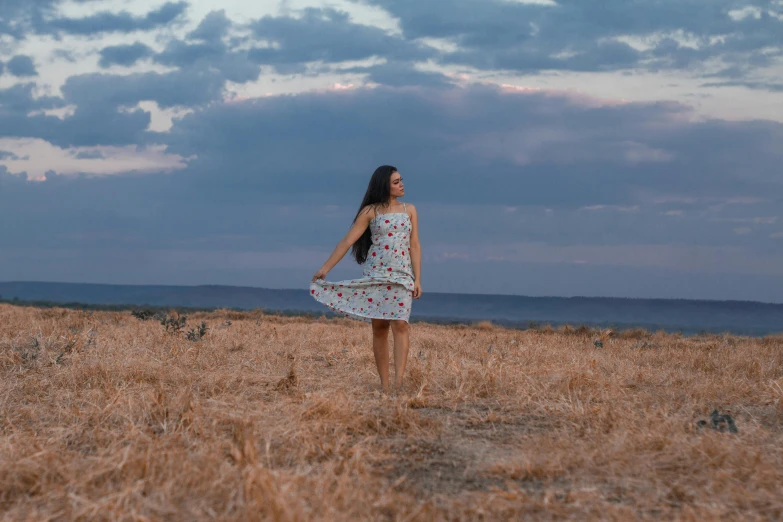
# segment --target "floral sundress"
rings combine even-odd
[[[320,280],[311,283],[310,292],[315,299],[335,312],[351,318],[369,322],[373,319],[402,320],[408,322],[411,311],[414,282],[409,249],[410,245],[411,220],[404,205],[404,212],[396,213],[378,214],[370,222],[372,244],[364,264],[361,278],[335,282]]]

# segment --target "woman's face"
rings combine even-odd
[[[399,198],[404,196],[404,187],[401,176],[399,172],[393,172],[390,178],[390,192],[391,196]]]

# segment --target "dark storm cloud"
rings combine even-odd
[[[22,55],[17,55],[12,58],[6,63],[6,67],[9,73],[17,77],[28,77],[37,76],[37,71],[34,62],[30,56]]]
[[[147,31],[170,24],[176,20],[184,14],[188,6],[187,2],[182,1],[178,2],[167,2],[160,7],[142,16],[136,16],[126,11],[115,13],[104,11],[90,16],[78,18],[55,18],[38,23],[37,31],[45,33],[61,33],[79,35],[88,35],[113,32],[126,33],[137,31]]]
[[[0,117],[11,114],[15,114],[21,117],[25,117],[29,112],[46,109],[52,109],[61,107],[65,104],[61,98],[45,96],[34,97],[35,83],[25,83],[15,85],[4,89],[0,89]],[[13,130],[9,128],[8,131]]]
[[[653,69],[689,67],[716,58],[737,65],[752,63],[756,66],[767,65],[783,53],[783,22],[768,12],[783,14],[783,5],[769,1],[739,3],[733,0],[719,0],[711,2],[672,0],[649,2],[561,0],[548,5],[520,3],[497,0],[356,0],[363,3],[381,7],[398,19],[405,37],[410,40],[427,37],[448,39],[459,47],[456,51],[442,53],[441,62],[470,65],[484,69],[503,69],[527,72],[546,69],[588,71],[615,70],[636,67]],[[623,42],[612,40],[619,37],[664,35],[649,51],[638,51]],[[752,5],[762,10],[759,17],[751,15],[736,21],[729,15],[730,11]],[[696,42],[697,49],[682,44],[668,36],[680,32]]]
[[[782,192],[783,125],[766,121],[699,120],[686,105],[675,103],[622,103],[547,92],[517,92],[487,87],[455,87],[448,76],[415,68],[414,63],[429,59],[442,63],[531,72],[549,69],[584,71],[691,68],[717,58],[723,68],[712,75],[715,83],[778,91],[777,82],[754,79],[752,71],[780,57],[783,23],[765,14],[732,21],[727,12],[743,5],[728,1],[596,2],[559,1],[555,6],[479,0],[370,0],[399,19],[403,37],[352,21],[347,14],[331,9],[305,9],[300,16],[268,16],[250,23],[253,41],[230,39],[232,24],[223,11],[211,12],[185,38],[159,41],[160,53],[140,44],[104,47],[99,65],[132,65],[144,57],[175,69],[167,73],[81,74],[66,79],[61,98],[36,96],[34,83],[0,89],[0,137],[39,137],[57,146],[138,145],[162,144],[189,161],[184,170],[146,175],[62,176],[50,171],[44,182],[32,183],[0,166],[0,223],[21,223],[0,229],[0,273],[13,279],[36,278],[138,282],[226,283],[298,286],[323,259],[312,260],[314,250],[325,257],[350,224],[373,168],[387,162],[401,168],[411,201],[419,205],[427,263],[442,268],[442,291],[523,290],[508,286],[522,267],[551,280],[568,279],[561,292],[601,293],[607,280],[618,288],[637,280],[637,294],[651,295],[668,280],[684,288],[691,280],[696,296],[783,296],[763,289],[779,288],[783,242]],[[187,4],[173,1],[143,16],[103,12],[83,18],[59,18],[56,1],[3,0],[0,4],[0,32],[20,39],[35,32],[84,35],[157,29],[179,22]],[[344,72],[363,74],[383,87],[286,95],[223,104],[226,82],[256,80],[262,63],[283,71],[305,72],[308,63],[319,60],[330,73],[332,63],[382,57],[384,64],[354,66]],[[151,115],[135,106],[148,99],[164,107],[193,108],[166,133],[149,132]],[[640,52],[615,37],[659,35],[651,49]],[[457,48],[439,52],[419,39],[444,37]],[[696,41],[696,50],[661,35],[681,32]],[[531,245],[550,249],[538,262],[524,257]],[[715,292],[716,280],[733,280],[732,295]],[[726,276],[688,278],[702,266]],[[9,144],[0,159],[18,168],[18,160]],[[43,112],[68,105],[75,110],[59,118]],[[612,280],[620,270],[611,258],[622,258],[628,276]],[[75,159],[102,159],[102,152],[81,151]],[[742,294],[746,274],[753,274],[753,291]],[[455,288],[448,281],[475,281],[475,287]],[[778,4],[755,2],[759,6],[780,11]],[[596,267],[573,266],[601,258]]]
[[[45,137],[58,145],[143,144],[149,143],[150,135],[144,132],[149,122],[149,114],[143,111],[126,112],[118,110],[123,107],[133,107],[142,101],[155,101],[161,108],[182,107],[197,107],[222,99],[226,82],[244,83],[259,78],[260,64],[249,61],[246,52],[232,50],[220,40],[231,26],[223,11],[211,12],[190,35],[191,41],[171,39],[159,54],[143,43],[105,47],[102,51],[99,65],[106,67],[115,64],[130,66],[143,58],[150,58],[159,63],[176,69],[165,73],[151,72],[122,75],[97,73],[75,75],[68,78],[62,87],[63,103],[77,107],[76,113],[42,130],[43,124],[22,126],[37,137]],[[169,3],[160,10],[147,16],[147,20],[158,21],[173,13],[171,6],[186,5]]]
[[[129,33],[135,31],[149,30],[164,26],[178,19],[187,10],[187,2],[168,2],[143,16],[136,16],[126,11],[115,13],[104,11],[82,18],[60,17],[56,10],[64,0],[3,0],[0,4],[0,34],[7,34],[16,39],[23,39],[31,33],[46,34],[65,34],[88,35],[111,32]],[[94,0],[76,0],[77,3],[102,3]]]
[[[147,132],[151,119],[150,113],[140,109],[131,109],[141,101],[154,101],[163,108],[179,106],[193,107],[221,99],[226,76],[219,72],[206,69],[187,68],[165,73],[136,73],[128,75],[109,75],[97,73],[69,77],[62,88],[63,98],[32,98],[33,84],[21,85],[0,91],[0,136],[41,138],[61,147],[103,145],[149,144],[152,134]],[[31,111],[65,106],[74,105],[76,110],[62,119],[41,114],[26,116]]]
[[[222,57],[227,51],[227,47],[222,43],[218,41],[212,41],[208,43],[189,43],[179,40],[171,40],[163,51],[156,56],[156,61],[164,65],[182,67],[189,66],[202,61],[209,62],[213,62]]]
[[[239,84],[258,79],[260,72],[259,64],[249,60],[247,51],[234,51],[230,45],[223,42],[223,37],[227,35],[233,24],[226,16],[224,11],[213,11],[205,16],[196,29],[189,33],[186,40],[172,39],[166,45],[165,49],[154,57],[156,62],[170,67],[189,68],[198,68],[219,71],[225,79]]]
[[[0,137],[15,138],[20,137],[39,138],[47,141],[54,145],[66,148],[72,146],[114,145],[141,144],[148,142],[146,131],[150,122],[150,114],[142,110],[123,112],[98,107],[96,108],[78,108],[71,117],[63,119],[53,116],[39,115],[28,117],[18,114],[0,114]]]
[[[151,56],[154,52],[150,47],[140,42],[122,45],[110,46],[103,48],[100,52],[99,66],[106,69],[112,65],[131,66],[141,59]]]
[[[186,200],[219,197],[234,201],[291,203],[318,198],[341,204],[354,201],[345,188],[363,186],[366,176],[379,163],[393,163],[409,175],[419,197],[428,202],[501,205],[553,205],[574,208],[599,205],[633,205],[639,193],[721,198],[740,197],[767,199],[781,190],[778,165],[783,158],[783,125],[772,122],[689,121],[690,108],[676,103],[635,103],[595,106],[595,100],[548,93],[506,93],[489,87],[418,89],[378,88],[339,92],[310,93],[207,106],[176,121],[169,133],[148,133],[146,141],[168,144],[168,152],[194,158],[185,171],[164,177],[181,186]],[[118,133],[130,142],[149,122],[147,113],[120,113]],[[69,130],[97,125],[108,114],[83,110],[81,103]],[[128,104],[138,98],[111,98],[110,103],[96,95],[95,107]],[[16,94],[18,110],[26,110],[24,96]]]
[[[51,13],[55,6],[62,0],[40,0],[36,1],[26,0],[3,0],[0,4],[0,35],[5,34],[17,39],[22,39],[31,28],[33,21],[40,21],[44,15]]]
[[[61,98],[43,96],[37,97],[33,95],[35,87],[32,83],[16,85],[6,89],[0,89],[0,137],[16,138],[21,137],[40,138],[59,146],[117,145],[133,143],[142,144],[146,142],[145,132],[150,123],[150,114],[140,110],[118,112],[116,106],[103,101],[99,103],[80,103],[72,115],[63,119],[39,113],[43,110],[62,108],[67,102]]]
[[[0,227],[0,243],[19,256],[0,258],[0,268],[7,274],[27,274],[22,258],[36,258],[36,270],[55,279],[90,280],[97,272],[109,278],[108,263],[117,276],[138,282],[175,278],[184,283],[225,282],[294,287],[321,259],[306,264],[300,251],[328,253],[349,226],[372,170],[380,163],[395,163],[405,178],[410,200],[419,205],[428,270],[464,255],[467,260],[453,271],[462,277],[484,271],[487,262],[510,269],[520,262],[487,260],[518,257],[530,245],[567,248],[569,255],[549,254],[572,277],[582,248],[594,259],[604,246],[610,257],[644,248],[644,263],[623,259],[639,278],[658,270],[676,271],[680,280],[688,279],[678,267],[714,266],[715,256],[738,280],[752,272],[772,286],[778,264],[767,262],[783,256],[783,242],[768,239],[780,229],[779,170],[783,125],[767,122],[689,121],[690,108],[672,103],[597,105],[595,100],[549,93],[511,93],[485,87],[461,88],[439,86],[431,89],[387,88],[301,94],[206,106],[175,122],[170,134],[153,134],[155,141],[168,143],[170,152],[193,158],[186,169],[167,174],[78,178],[50,175],[44,183],[31,183],[0,172],[0,222],[22,222],[22,227]],[[765,261],[742,269],[734,258],[724,260],[721,248]],[[585,294],[601,293],[605,279],[580,286]],[[148,120],[140,119],[122,123],[128,129],[142,129]],[[707,279],[692,289],[696,296],[710,293]],[[611,269],[581,267],[579,274]],[[500,283],[486,275],[486,289]],[[266,267],[270,255],[279,269]]]
[[[41,138],[62,147],[99,145],[148,144],[155,135],[145,132],[150,122],[150,114],[142,110],[127,110],[142,101],[155,101],[161,108],[181,107],[196,107],[223,99],[225,80],[244,81],[258,77],[258,66],[229,53],[222,57],[216,64],[200,63],[165,73],[150,72],[121,75],[94,73],[68,77],[62,88],[63,98],[33,97],[34,84],[17,85],[0,91],[0,135],[12,137],[26,137]],[[28,116],[28,112],[61,107],[66,105],[76,106],[74,113],[63,118],[39,114]]]
[[[354,67],[343,70],[347,73],[354,73],[367,74],[367,81],[389,86],[418,86],[427,87],[446,86],[451,84],[449,77],[440,73],[428,71],[417,70],[410,63],[389,61],[383,64],[363,67]]]
[[[78,108],[73,115],[61,121],[58,127],[53,129],[48,135],[44,132],[41,137],[52,143],[61,147],[80,146],[107,145],[143,144],[148,141],[146,137],[146,130],[149,126],[151,119],[151,114],[141,109],[125,112],[119,112],[111,108],[97,106],[93,107],[84,106]]]
[[[258,79],[260,72],[260,65],[249,60],[246,52],[231,52],[227,46],[218,40],[201,43],[191,43],[180,40],[171,40],[163,51],[155,56],[155,61],[161,64],[174,67],[217,71],[222,75],[223,79],[239,83],[243,83]]]
[[[206,42],[213,42],[218,41],[227,34],[229,30],[233,25],[231,21],[226,15],[224,10],[209,12],[198,26],[198,27],[188,34],[188,38],[194,40],[202,40]]]
[[[0,123],[4,126],[0,134],[8,136],[42,138],[62,147],[95,145],[148,144],[151,136],[146,132],[151,116],[143,110],[126,111],[142,101],[155,101],[161,108],[182,107],[196,107],[223,99],[226,81],[241,83],[257,79],[260,72],[259,64],[249,61],[245,52],[236,52],[220,41],[220,35],[227,30],[223,12],[209,14],[195,32],[194,41],[170,40],[162,52],[156,54],[151,48],[139,42],[132,44],[106,47],[102,50],[99,65],[106,67],[115,64],[130,66],[145,57],[176,69],[165,73],[151,72],[122,75],[97,73],[70,76],[61,88],[62,98],[45,97],[33,99],[33,84],[19,85],[0,92]],[[66,105],[74,106],[76,111],[62,119],[40,114],[24,117],[24,112],[61,107]]]
[[[190,168],[217,192],[228,190],[227,178],[277,198],[310,192],[335,191],[330,197],[341,197],[333,176],[361,176],[356,166],[390,162],[403,153],[405,162],[424,174],[419,189],[428,200],[521,204],[619,204],[641,189],[678,193],[721,196],[741,194],[763,197],[781,189],[778,164],[783,158],[783,125],[771,122],[689,122],[690,107],[674,103],[631,103],[593,107],[593,101],[545,93],[505,94],[492,88],[429,90],[364,89],[349,93],[307,94],[210,107],[179,120],[166,138],[172,151],[184,157],[199,155]],[[313,175],[310,159],[316,157],[320,176]],[[218,169],[226,172],[219,179],[208,174]],[[753,158],[753,167],[748,167],[747,158]]]
[[[510,70],[531,73],[543,70],[610,71],[638,68],[656,71],[664,69],[691,69],[716,60],[736,79],[746,79],[748,71],[771,64],[783,54],[783,22],[775,14],[783,17],[783,5],[766,0],[742,4],[732,0],[710,2],[670,0],[637,4],[616,0],[600,3],[566,0],[550,4],[533,4],[494,0],[355,0],[381,7],[398,19],[404,36],[389,35],[379,28],[352,22],[348,14],[331,8],[306,8],[297,16],[266,16],[249,24],[258,43],[249,53],[249,58],[259,64],[273,65],[280,72],[301,72],[305,63],[316,61],[331,63],[379,56],[400,65],[431,58],[444,64],[469,65],[488,70]],[[6,16],[0,30],[20,36],[20,31],[55,32],[78,34],[148,30],[171,24],[185,14],[186,2],[169,2],[145,15],[103,12],[81,18],[57,18],[54,0],[28,4],[15,0],[9,0],[0,9]],[[253,71],[245,64],[246,54],[223,47],[222,40],[232,26],[224,11],[215,11],[206,16],[185,41],[172,41],[158,59],[171,65],[226,56],[234,82],[253,77]],[[101,58],[104,66],[113,63],[130,64],[149,53],[139,47],[112,50],[122,54],[113,62],[111,55]],[[425,37],[444,38],[458,47],[451,51],[438,51],[420,42]],[[636,50],[618,37],[653,37],[651,49]],[[395,86],[401,82],[381,67],[367,71]],[[732,17],[729,13],[751,6],[759,10]],[[750,88],[765,89],[764,82],[753,82]],[[674,35],[682,35],[692,43],[678,42]]]
[[[211,70],[186,68],[166,73],[149,72],[126,75],[114,75],[95,73],[70,76],[61,89],[67,102],[79,106],[102,105],[114,107],[123,106],[132,106],[143,100],[155,101],[162,107],[166,108],[176,106],[197,106],[220,98],[225,81],[223,75]]]
[[[181,70],[166,74],[148,73],[121,76],[94,74],[70,77],[62,89],[64,97],[34,97],[34,84],[19,84],[9,88],[0,90],[0,136],[40,138],[62,147],[74,146],[142,144],[149,143],[149,136],[146,131],[150,122],[150,114],[142,110],[118,110],[122,107],[133,107],[141,100],[153,100],[163,107],[199,105],[220,98],[224,81],[222,75],[204,71]],[[76,106],[73,114],[60,118],[32,112],[62,107],[66,105]]]
[[[347,13],[328,8],[306,8],[300,17],[275,16],[266,16],[252,23],[251,27],[254,37],[271,45],[267,47],[256,47],[250,51],[250,57],[259,63],[277,66],[283,68],[293,65],[316,61],[331,63],[353,60],[360,60],[376,56],[384,57],[393,60],[409,61],[423,59],[433,55],[433,50],[425,46],[410,42],[400,37],[388,35],[379,28],[351,22]]]

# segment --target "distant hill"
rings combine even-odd
[[[412,318],[469,321],[488,320],[511,326],[524,326],[532,322],[541,323],[604,326],[619,328],[642,327],[687,333],[708,332],[728,332],[747,335],[764,335],[783,331],[783,305],[745,301],[715,301],[672,299],[640,299],[585,297],[535,297],[475,294],[426,293],[420,300],[414,302]],[[275,289],[213,285],[193,286],[121,285],[41,282],[0,282],[0,294],[3,300],[17,299],[28,301],[78,302],[88,304],[253,309],[326,313],[327,309],[311,298],[307,290]]]

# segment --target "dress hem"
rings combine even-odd
[[[381,316],[379,317],[372,315],[364,315],[359,313],[351,312],[347,312],[330,306],[317,298],[314,299],[325,306],[330,310],[337,314],[350,319],[358,320],[364,322],[371,323],[371,319],[376,319],[392,321],[403,321],[409,324],[409,319],[399,318],[390,318]]]

